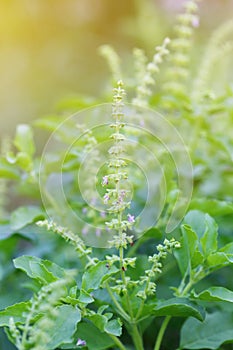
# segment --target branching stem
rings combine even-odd
[[[171,316],[166,316],[162,324],[157,337],[155,345],[154,350],[159,350],[162,342],[163,337],[169,322],[171,318]]]

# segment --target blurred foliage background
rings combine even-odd
[[[60,101],[69,97],[88,96],[101,97],[108,85],[110,75],[106,62],[98,53],[98,47],[106,43],[114,46],[121,56],[124,70],[128,72],[132,48],[137,47],[143,48],[151,56],[156,45],[160,45],[165,37],[174,35],[173,26],[177,13],[180,13],[184,0],[120,0],[116,1],[106,0],[0,0],[0,136],[13,135],[17,124],[26,122],[51,113],[59,109]],[[9,262],[15,253],[15,246],[19,252],[30,250],[31,255],[45,256],[56,250],[56,261],[65,267],[66,261],[73,262],[76,258],[71,249],[64,250],[64,243],[52,237],[48,239],[47,234],[41,237],[42,244],[34,247],[31,243],[19,242],[15,236],[0,244],[2,267],[0,271],[1,280],[9,279],[7,283],[2,283],[1,298],[1,308],[21,298],[20,292],[15,286],[15,275],[21,281],[22,277],[19,272],[15,272],[13,265]],[[200,10],[201,24],[195,35],[196,42],[193,48],[193,62],[195,68],[195,58],[197,63],[210,36],[214,29],[232,17],[233,9],[233,0],[202,0]],[[221,61],[214,71],[215,82],[223,84],[231,79],[232,73],[230,57],[227,64]],[[219,275],[220,282],[230,281],[230,272]],[[226,236],[232,232],[229,219],[229,228],[225,226]],[[221,73],[221,83],[216,77]],[[217,176],[221,178],[221,167],[220,172],[216,172]],[[14,206],[20,204],[14,199]],[[1,342],[5,340],[0,333]],[[216,121],[216,128],[221,124]],[[24,289],[23,298],[27,297]],[[226,124],[221,122],[223,129]],[[210,158],[208,152],[206,158]]]
[[[0,0],[0,117],[1,125],[0,136],[7,134],[13,134],[16,124],[26,122],[52,112],[61,99],[69,96],[88,95],[99,96],[101,91],[105,84],[108,71],[105,61],[98,55],[97,48],[101,45],[107,43],[113,45],[121,55],[123,61],[127,66],[127,58],[133,47],[140,47],[145,49],[148,54],[152,53],[155,45],[160,44],[163,38],[171,32],[176,13],[180,11],[183,1],[179,0],[121,0],[115,1],[103,0]],[[233,6],[232,0],[204,0],[201,4],[201,24],[197,36],[200,47],[213,29],[232,16]]]

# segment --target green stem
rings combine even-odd
[[[124,248],[122,247],[120,247],[119,250],[120,261],[121,277],[124,285],[127,291],[127,284],[125,276],[125,271],[121,268],[123,268],[124,252]],[[130,300],[128,294],[128,292],[126,292],[126,299],[128,310],[131,318],[131,322],[134,318],[133,312],[132,310]]]
[[[136,350],[144,350],[142,339],[142,338],[138,330],[138,328],[135,322],[135,321],[131,304],[128,293],[128,291],[127,291],[126,292],[126,299],[128,310],[130,317],[130,325],[132,333],[132,337]],[[120,263],[120,267],[124,266],[123,265],[124,252],[124,248],[122,247],[119,248]],[[124,286],[125,284],[126,290],[127,290],[127,286],[125,275],[125,270],[124,272],[122,268],[121,272],[121,276]]]
[[[35,304],[33,301],[31,307],[29,314],[27,316],[25,324],[23,331],[23,333],[21,341],[21,347],[18,349],[23,350],[26,348],[27,342],[28,333],[30,328],[30,323],[33,315],[35,311]]]
[[[152,316],[148,314],[148,315],[141,317],[136,320],[138,324],[139,323],[142,322],[142,321],[147,319]]]
[[[140,306],[136,315],[136,319],[137,321],[140,316],[143,309],[145,303],[143,299],[140,304]]]
[[[155,345],[154,350],[159,350],[162,342],[163,337],[169,322],[171,318],[171,316],[166,316],[162,324],[157,337]]]
[[[125,347],[119,339],[120,338],[118,338],[115,336],[111,334],[108,335],[113,339],[113,340],[115,344],[116,344],[118,348],[122,350],[126,350],[126,348]]]
[[[119,314],[126,320],[130,327],[132,332],[132,336],[136,349],[137,350],[144,350],[144,349],[141,336],[139,333],[137,326],[134,321],[133,317],[129,317],[118,302],[115,297],[108,283],[106,283],[106,288],[111,298],[115,305],[118,310]],[[129,311],[131,311],[130,313],[131,315],[132,311],[129,299],[127,294],[127,303],[129,306]]]
[[[131,322],[131,320],[127,314],[116,299],[108,283],[106,281],[106,288],[113,302],[118,310],[119,314],[129,323]]]
[[[180,297],[181,297],[185,296],[192,287],[194,282],[191,280],[190,280],[188,284],[186,286],[182,291],[180,295]]]
[[[140,306],[137,313],[136,318],[137,319],[139,318],[143,309],[145,302],[145,300],[141,300]],[[150,279],[148,279],[146,283],[145,290],[144,288],[145,292],[146,292],[150,282]]]
[[[196,273],[189,281],[189,282],[183,290],[181,296],[185,296],[193,286],[193,285],[197,283],[206,277],[210,272],[208,272],[201,267],[201,269],[197,272]]]
[[[112,299],[120,314],[124,315],[124,319],[127,320],[127,325],[130,329],[130,331],[136,350],[143,350],[142,338],[140,334],[136,324],[132,307],[127,288],[127,282],[125,274],[124,257],[124,251],[125,239],[123,236],[124,232],[122,228],[122,216],[124,209],[120,205],[119,208],[115,210],[116,217],[118,222],[118,234],[120,245],[116,245],[119,246],[119,266],[121,275],[122,283],[126,292],[125,295],[127,306],[128,316],[116,299],[113,294],[110,287],[107,285],[108,291]],[[115,132],[117,136],[115,139],[115,147],[119,148],[120,144],[121,140],[120,135],[120,124],[123,113],[122,109],[122,105],[123,95],[121,96],[122,90],[119,82],[116,96],[114,96],[114,106],[116,118],[115,128]],[[117,180],[115,186],[117,204],[120,199],[120,182],[121,181]],[[115,160],[121,160],[120,154],[121,150],[119,149],[119,153],[115,153]],[[116,166],[115,174],[119,179],[119,167]]]
[[[131,333],[132,337],[136,350],[144,350],[143,341],[142,343],[142,338],[139,332],[136,324],[134,323],[132,324],[131,322],[132,335]]]

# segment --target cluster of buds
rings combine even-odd
[[[138,297],[144,300],[150,295],[154,294],[156,290],[156,284],[150,280],[153,278],[157,275],[162,273],[162,265],[161,260],[166,258],[168,254],[168,253],[172,253],[172,250],[180,248],[180,243],[173,238],[169,240],[167,239],[164,240],[163,244],[158,244],[157,249],[158,253],[148,257],[148,261],[152,264],[151,268],[145,271],[145,276],[141,276],[140,283],[140,284],[145,286],[143,290],[140,290],[137,294]]]
[[[18,349],[24,349],[43,350],[47,348],[51,338],[47,330],[52,327],[58,315],[58,311],[56,308],[62,298],[66,296],[66,289],[71,280],[71,276],[67,276],[42,287],[40,290],[30,301],[26,315],[26,320],[25,325],[20,325],[20,327],[16,324],[14,318],[10,316],[9,325],[10,333]],[[38,314],[42,316],[36,320]],[[35,321],[32,327],[32,320]]]
[[[152,262],[152,266],[150,270],[145,271],[147,276],[154,277],[156,273],[157,274],[163,272],[161,271],[162,263],[161,265],[161,260],[166,258],[168,254],[168,253],[172,253],[172,250],[180,248],[180,243],[173,238],[171,240],[165,239],[163,243],[158,245],[157,248],[158,253],[154,254],[153,256],[149,256],[148,261],[151,262]]]
[[[85,145],[82,149],[82,152],[83,156],[87,156],[85,155],[92,150],[95,145],[97,145],[97,141],[95,137],[93,135],[92,131],[88,129],[86,129],[86,126],[81,124],[76,124],[77,129],[83,134],[82,139],[83,140]]]
[[[141,83],[142,79],[143,79],[145,74],[146,74],[146,67],[148,60],[148,59],[144,51],[144,50],[138,48],[134,48],[133,52],[135,69],[135,73],[136,81],[137,83]]]
[[[111,246],[114,246],[118,249],[122,247],[126,249],[128,243],[132,244],[132,236],[127,235],[128,230],[132,229],[135,220],[133,215],[128,214],[127,218],[123,218],[125,210],[130,207],[130,200],[128,200],[130,192],[124,188],[124,181],[128,180],[128,175],[125,169],[127,164],[123,158],[125,136],[122,132],[122,129],[125,125],[123,121],[124,114],[123,110],[124,106],[123,100],[125,93],[122,81],[119,81],[114,91],[112,110],[112,115],[115,122],[110,125],[113,131],[111,138],[114,142],[112,146],[109,150],[110,159],[108,163],[108,169],[110,169],[110,173],[104,176],[102,180],[102,186],[107,187],[103,200],[105,204],[109,204],[108,212],[113,216],[112,220],[106,223],[107,228],[116,231],[117,235],[114,236],[112,241],[109,242]]]
[[[111,286],[112,291],[113,291],[119,295],[123,295],[127,294],[128,290],[137,286],[138,282],[136,281],[131,280],[130,277],[126,276],[125,279],[125,280],[123,283],[122,279],[115,280],[115,285],[113,286]]]
[[[152,93],[151,88],[155,83],[154,74],[155,74],[159,72],[159,66],[163,61],[164,56],[168,55],[169,51],[167,47],[170,42],[170,38],[166,38],[161,46],[156,47],[156,52],[153,58],[152,62],[151,62],[147,64],[145,70],[141,64],[143,70],[141,75],[142,77],[140,84],[137,88],[137,94],[135,98],[134,98],[132,102],[136,105],[140,107],[147,107],[148,105],[148,99]]]
[[[38,221],[37,224],[40,227],[45,227],[48,231],[52,231],[57,234],[64,238],[65,240],[73,245],[80,256],[86,256],[90,254],[91,254],[92,250],[91,248],[87,248],[83,241],[82,240],[79,236],[75,234],[70,230],[57,224],[53,221],[43,220],[45,221]]]
[[[172,63],[168,69],[167,73],[167,77],[168,81],[165,85],[165,91],[177,95],[185,95],[185,87],[184,82],[188,77],[189,72],[187,68],[190,60],[188,55],[191,47],[192,43],[191,39],[195,28],[199,26],[199,18],[197,14],[198,8],[197,2],[200,0],[188,0],[184,5],[184,13],[178,16],[177,21],[176,29],[177,37],[171,41],[171,52],[170,59]]]
[[[153,295],[155,294],[156,290],[156,284],[153,282],[149,281],[149,280],[145,275],[143,280],[143,277],[140,282],[140,284],[146,284],[146,288],[144,290],[140,290],[137,294],[137,297],[143,300],[146,300],[148,296]]]
[[[100,159],[98,147],[95,147],[99,144],[97,140],[93,134],[92,130],[86,128],[86,125],[76,124],[76,126],[82,134],[82,140],[83,144],[82,149],[80,152],[81,160],[85,159],[85,172],[89,174],[83,180],[82,185],[84,189],[82,193],[84,198],[89,200],[90,205],[84,204],[82,209],[82,213],[85,217],[84,221],[86,222],[86,219],[90,219],[98,223],[103,224],[101,218],[104,218],[105,214],[104,212],[101,212],[100,217],[96,215],[96,210],[93,208],[97,202],[98,199],[93,185],[93,181],[97,184],[96,169],[96,163],[99,163]],[[85,236],[90,232],[90,226],[85,223],[81,231],[82,235]],[[97,237],[101,236],[101,229],[97,228],[95,233]],[[91,151],[91,156],[88,155]]]
[[[136,257],[133,258],[124,258],[123,260],[123,264],[122,269],[123,267],[124,271],[126,271],[128,267],[133,267],[133,268],[135,267]],[[120,261],[120,257],[116,255],[111,255],[113,256],[106,256],[106,259],[108,263],[107,262],[109,268],[111,266],[116,262],[118,262]]]
[[[38,294],[33,297],[30,312],[33,314],[30,316],[34,317],[33,312],[35,310],[43,315],[47,315],[45,317],[41,317],[36,323],[34,327],[30,331],[30,336],[28,340],[29,343],[35,345],[33,347],[29,347],[35,350],[41,350],[47,348],[48,344],[51,340],[50,335],[46,332],[53,326],[55,321],[58,316],[58,311],[56,307],[59,302],[66,294],[66,289],[69,279],[64,278],[42,287]]]
[[[112,46],[108,45],[103,45],[99,47],[99,52],[106,60],[110,69],[111,75],[112,73],[113,80],[117,82],[121,77],[122,75],[120,67],[120,58]]]

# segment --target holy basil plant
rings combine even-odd
[[[80,105],[88,108],[76,118],[67,116],[74,106],[68,103],[62,114],[37,120],[33,126],[49,133],[50,138],[41,156],[34,143],[34,129],[28,125],[18,125],[13,145],[4,139],[0,161],[0,260],[1,296],[0,325],[4,331],[0,333],[1,343],[4,349],[32,350],[79,349],[95,350],[116,349],[126,350],[195,349],[231,350],[233,341],[233,294],[232,273],[233,253],[232,231],[233,227],[232,162],[233,140],[231,130],[233,115],[233,91],[230,83],[225,90],[218,94],[211,90],[210,78],[212,69],[222,54],[226,55],[232,46],[229,35],[233,30],[232,22],[226,24],[214,33],[200,62],[198,72],[193,76],[190,52],[194,30],[199,24],[197,0],[188,0],[185,4],[185,12],[178,16],[174,39],[166,39],[158,46],[150,63],[142,49],[134,49],[134,76],[123,76],[117,53],[106,44],[99,51],[108,59],[113,76],[114,86],[112,102],[98,107],[85,105],[84,100]],[[156,92],[152,89],[160,66],[166,58],[169,62],[159,77],[161,81]],[[109,102],[107,93],[100,102]],[[145,191],[145,182],[149,188]]]

